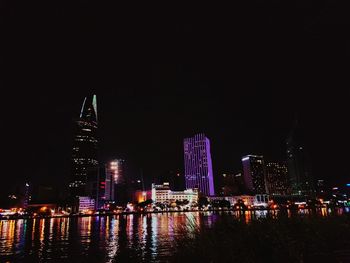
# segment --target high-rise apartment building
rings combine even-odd
[[[110,201],[120,201],[122,193],[120,192],[124,189],[116,186],[120,185],[124,185],[125,181],[125,161],[121,159],[115,159],[106,164],[105,173],[105,200]],[[126,189],[126,184],[125,187]]]
[[[265,178],[265,173],[264,160],[263,156],[249,155],[242,157],[243,170],[244,180],[246,188],[249,192],[256,194],[262,194],[267,193],[266,183]]]
[[[203,194],[207,196],[215,195],[214,186],[212,163],[210,149],[210,142],[208,138],[203,134],[198,134],[192,137],[184,139],[184,155],[185,177],[185,183],[186,189],[193,189],[197,188]]]
[[[286,165],[284,163],[272,162],[268,162],[265,167],[266,177],[266,182],[269,194],[271,195],[275,195],[284,196],[289,194],[288,174],[288,170]]]

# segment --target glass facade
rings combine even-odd
[[[288,179],[288,170],[286,165],[282,163],[272,162],[270,162],[266,164],[266,178],[268,191],[270,195],[281,195],[279,196],[287,195],[289,194]]]
[[[250,193],[258,194],[262,194],[267,193],[266,183],[265,178],[265,172],[264,161],[263,156],[249,155],[242,157],[243,170],[244,174],[244,179],[245,185],[247,189]]]
[[[97,112],[96,95],[86,97],[84,100],[79,119],[75,121],[75,126],[73,146],[72,150],[71,181],[69,185],[71,194],[74,196],[83,196],[87,195],[91,197],[97,197],[98,193],[98,164],[97,151],[98,147],[97,132],[98,125],[97,118]]]
[[[185,173],[185,181],[186,189],[192,189],[197,188],[203,194],[207,196],[215,195],[214,186],[212,164],[210,149],[210,142],[208,138],[203,134],[198,134],[193,137],[184,139],[184,151]]]

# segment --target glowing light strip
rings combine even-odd
[[[85,97],[82,107],[81,111],[80,118],[82,118],[82,116],[85,104],[87,97]]]
[[[93,97],[93,104],[92,102],[93,106],[95,112],[96,120],[98,120],[97,107],[97,97],[95,94]]]

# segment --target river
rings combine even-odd
[[[164,261],[174,252],[175,239],[184,233],[193,231],[193,225],[211,225],[219,218],[223,216],[232,216],[249,223],[256,218],[267,216],[267,211],[257,211],[239,215],[235,212],[186,212],[139,214],[103,216],[34,219],[0,220],[0,262],[113,262],[113,259],[127,255],[128,251],[133,251],[139,259],[146,262],[153,261]],[[327,216],[330,211],[324,210],[318,212],[317,216]],[[308,211],[299,211],[299,216],[309,215]],[[340,210],[336,213],[340,214],[346,211]]]

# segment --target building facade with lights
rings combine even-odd
[[[97,130],[98,126],[97,103],[97,99],[96,95],[85,97],[81,110],[79,118],[75,122],[75,129],[72,153],[71,178],[69,186],[71,195],[74,196],[92,196],[96,198],[98,194],[98,158],[97,153],[98,147]]]
[[[198,190],[196,189],[189,189],[182,191],[171,191],[170,188],[170,184],[166,182],[161,185],[152,184],[152,199],[154,203],[169,203],[179,201],[187,201],[191,204],[195,202],[198,202]]]
[[[184,139],[184,155],[185,177],[185,183],[186,189],[192,189],[196,188],[203,194],[207,196],[215,195],[213,173],[211,156],[210,149],[210,142],[208,138],[203,134],[198,134],[192,137]]]
[[[78,208],[79,213],[88,213],[95,210],[95,199],[91,198],[87,196],[79,196],[78,198],[79,206],[79,210]]]
[[[125,172],[125,160],[121,159],[114,159],[106,164],[105,171],[105,200],[110,201],[114,201],[121,202],[123,198],[124,200],[124,195],[126,195]]]
[[[268,162],[265,167],[266,177],[266,182],[269,194],[272,195],[285,196],[290,194],[288,179],[288,170],[286,164],[282,163],[274,162]]]
[[[247,155],[242,158],[243,172],[244,180],[246,188],[250,193],[259,194],[269,193],[266,186],[265,173],[264,160],[263,156],[251,155]]]

